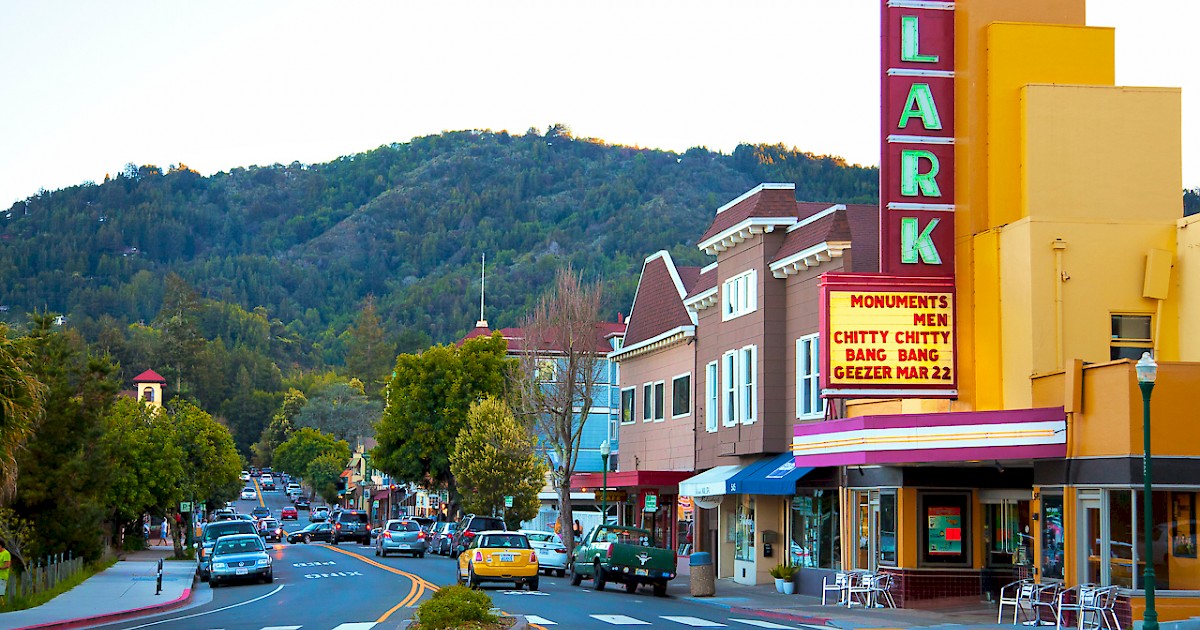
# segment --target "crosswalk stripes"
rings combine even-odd
[[[343,623],[335,627],[333,630],[370,630],[376,626],[378,622],[356,622],[354,623]]]
[[[724,624],[695,617],[687,616],[660,616],[660,618],[692,627],[727,627]]]
[[[650,622],[645,621],[624,615],[601,615],[593,614],[588,616],[613,625],[651,625]]]
[[[298,630],[303,626],[296,625],[291,626],[272,626],[261,628],[261,630]]]
[[[761,628],[793,630],[793,626],[789,626],[763,620],[755,619],[730,619],[729,621],[748,625]],[[814,627],[805,625],[804,627],[809,628]]]
[[[524,615],[525,619],[531,624],[535,624],[544,626],[553,625],[557,625],[557,622],[555,622],[537,615]]]

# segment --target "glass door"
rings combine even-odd
[[[1030,501],[1022,500],[1003,499],[996,502],[985,502],[985,515],[984,536],[987,565],[995,567],[1012,566],[1032,566],[1033,539],[1031,534]]]
[[[1081,525],[1078,540],[1080,576],[1082,582],[1094,584],[1105,584],[1108,567],[1104,562],[1103,543],[1107,540],[1106,525],[1101,518],[1101,498],[1099,492],[1087,493],[1081,491],[1078,500]]]
[[[878,568],[880,529],[880,492],[876,490],[856,492],[856,529],[855,533],[857,545],[855,556],[855,568],[874,572]]]

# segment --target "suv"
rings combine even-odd
[[[450,546],[452,556],[456,558],[471,542],[478,532],[487,531],[508,531],[503,519],[495,517],[479,516],[468,514],[459,521],[455,531],[450,534],[451,539]]]
[[[197,567],[196,572],[202,581],[208,581],[211,574],[211,566],[210,566],[212,551],[219,537],[237,534],[251,534],[258,535],[257,525],[253,522],[247,520],[235,519],[226,521],[212,522],[204,526],[197,552]]]
[[[367,512],[360,510],[342,510],[332,517],[333,529],[331,536],[330,544],[336,546],[341,540],[346,539],[358,540],[360,544],[367,545],[371,543],[371,526]]]

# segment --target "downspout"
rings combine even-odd
[[[1054,250],[1056,275],[1055,282],[1055,314],[1056,336],[1055,351],[1056,369],[1060,370],[1064,369],[1064,283],[1071,278],[1064,271],[1063,255],[1068,244],[1061,239],[1056,239],[1052,245]]]

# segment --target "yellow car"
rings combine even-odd
[[[531,591],[538,590],[539,565],[535,551],[524,534],[517,532],[495,531],[483,531],[474,536],[469,545],[458,557],[457,580],[459,584],[466,584],[475,589],[483,582],[512,582],[518,588],[523,584]]]

